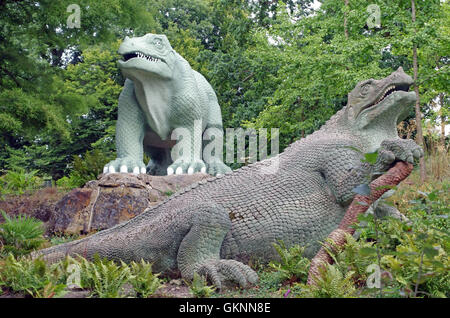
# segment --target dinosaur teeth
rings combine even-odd
[[[140,52],[136,52],[136,57],[141,58],[143,58],[149,61],[154,62],[158,62],[161,60],[158,58],[154,57],[144,54]]]
[[[384,91],[382,95],[380,95],[380,97],[376,100],[375,104],[377,104],[381,101],[388,95],[392,92],[395,91],[395,85],[390,85],[392,86],[387,87]]]

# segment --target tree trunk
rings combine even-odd
[[[440,111],[441,129],[441,146],[443,150],[444,152],[446,147],[445,140],[445,133],[446,119],[444,113],[444,94],[442,93],[439,94],[440,106]]]
[[[344,0],[345,2],[345,9],[346,11],[344,13],[344,31],[346,39],[348,39],[349,35],[348,33],[347,22],[347,12],[349,4],[349,1],[348,0]]]
[[[416,124],[417,134],[416,141],[425,151],[422,129],[420,105],[420,99],[418,83],[418,72],[417,49],[417,45],[413,43],[413,61],[414,83],[414,90],[416,94],[417,99],[416,100],[415,108],[416,120]],[[420,174],[421,182],[424,182],[426,178],[426,173],[425,158],[421,157],[419,162],[420,168]],[[414,25],[416,18],[415,0],[411,0],[412,16],[412,21]],[[414,28],[414,29],[416,33],[415,26]]]

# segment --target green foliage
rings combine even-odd
[[[302,284],[297,286],[300,290],[299,297],[314,298],[352,298],[356,296],[356,289],[353,283],[352,277],[353,273],[351,271],[344,274],[334,265],[327,264],[325,267],[320,269],[320,276],[316,279],[315,284],[307,285]]]
[[[10,253],[5,260],[0,263],[0,285],[11,289],[15,292],[23,292],[32,296],[40,298],[43,297],[47,298],[60,296],[66,286],[62,284],[56,284],[47,270],[47,267],[44,261],[39,259],[34,260],[22,259],[17,259]]]
[[[73,189],[82,186],[84,183],[82,179],[77,176],[73,175],[72,175],[69,177],[65,176],[61,178],[56,181],[56,185],[60,188],[65,189]]]
[[[113,261],[103,260],[97,257],[92,263],[83,258],[80,261],[81,287],[90,289],[92,291],[92,295],[101,298],[119,298],[124,297],[122,288],[124,284],[128,282],[131,273],[129,267],[123,262],[119,265]]]
[[[0,225],[0,232],[1,254],[6,254],[11,253],[16,256],[27,254],[33,250],[36,249],[45,241],[43,237],[44,231],[43,223],[31,217],[25,215],[21,215],[13,217],[8,216],[4,211],[0,210],[0,212],[5,220],[5,222]]]
[[[411,221],[405,233],[405,225],[397,220],[382,224],[382,230],[386,234],[380,242],[381,247],[392,252],[382,257],[382,262],[392,274],[395,280],[395,288],[407,296],[450,297],[450,289],[448,282],[450,278],[450,260],[448,256],[450,251],[450,223],[448,219],[449,212],[448,185],[444,185],[443,190],[436,190],[428,193],[418,192],[418,199],[411,201],[412,206],[408,215]]]
[[[450,278],[449,273],[450,264],[448,256],[450,248],[448,210],[448,185],[444,184],[443,189],[431,191],[427,193],[419,191],[416,195],[416,199],[410,200],[407,215],[410,221],[406,223],[396,219],[376,220],[372,214],[358,219],[366,222],[357,227],[361,232],[360,241],[356,243],[352,238],[348,238],[349,242],[341,253],[333,256],[337,262],[337,266],[345,273],[346,268],[354,273],[353,278],[359,287],[365,287],[363,282],[367,277],[363,269],[370,264],[380,264],[383,278],[381,293],[377,291],[364,291],[366,295],[380,295],[384,297],[449,297],[450,293],[448,282]]]
[[[7,173],[0,177],[0,196],[5,194],[14,195],[20,195],[25,193],[25,192],[34,190],[41,186],[42,182],[41,178],[36,175],[38,171],[34,171],[28,172],[22,169],[8,171]]]
[[[39,6],[29,0],[19,1],[7,0],[0,3],[0,58],[4,61],[0,69],[0,144],[7,146],[0,149],[0,166],[11,170],[18,166],[50,175],[56,180],[69,175],[72,158],[96,148],[108,156],[114,156],[114,136],[118,97],[124,80],[117,67],[117,49],[125,35],[140,36],[148,32],[166,34],[175,49],[209,80],[217,93],[222,112],[224,127],[280,128],[280,145],[282,149],[292,142],[313,132],[346,103],[347,94],[358,80],[385,76],[401,65],[409,73],[412,63],[412,44],[418,44],[420,94],[425,116],[436,123],[438,115],[432,108],[436,96],[443,96],[443,117],[448,111],[448,78],[449,32],[446,22],[449,16],[449,2],[417,1],[417,22],[412,25],[410,1],[377,1],[382,13],[382,29],[367,28],[367,1],[355,0],[347,5],[330,0],[321,1],[321,7],[312,15],[311,0],[289,0],[284,2],[203,0],[189,1],[168,0],[151,3],[145,0],[81,0],[82,27],[71,29],[66,26],[70,1],[39,1]],[[344,32],[344,13],[347,18],[348,38]],[[74,177],[69,187],[82,182]]]
[[[74,235],[70,235],[64,236],[66,235],[56,236],[52,236],[50,239],[51,244],[52,246],[66,243],[79,239],[79,236],[75,234]]]
[[[355,284],[359,287],[364,287],[368,276],[367,267],[375,262],[374,256],[377,252],[373,246],[375,242],[368,242],[364,240],[357,240],[352,236],[346,233],[346,242],[342,249],[337,249],[338,252],[327,251],[331,255],[334,261],[336,268],[345,275],[352,272],[352,278]],[[329,243],[333,243],[330,240]]]
[[[214,286],[209,286],[208,287],[206,278],[202,276],[195,272],[194,273],[194,274],[192,282],[186,282],[186,283],[189,287],[190,292],[192,293],[194,297],[199,298],[205,298],[210,297],[213,292],[214,292],[215,288]]]
[[[157,289],[161,287],[161,283],[158,274],[153,274],[152,269],[152,265],[143,260],[139,263],[133,262],[129,265],[131,269],[131,274],[129,282],[133,287],[139,297],[146,298],[155,293]]]
[[[305,248],[298,245],[295,245],[287,249],[284,243],[280,241],[279,244],[275,244],[273,245],[280,257],[280,262],[270,262],[269,266],[275,270],[280,274],[280,279],[285,280],[306,281],[308,275],[308,271],[310,263],[309,259],[303,256]]]
[[[79,187],[83,186],[86,182],[97,179],[97,176],[103,172],[103,166],[112,159],[97,149],[94,149],[94,150],[86,152],[83,158],[78,156],[74,156],[73,166],[73,170],[68,178],[61,179],[57,181],[57,185],[69,188]]]

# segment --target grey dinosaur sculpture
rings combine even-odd
[[[278,240],[283,240],[287,246],[298,244],[307,246],[306,255],[312,257],[320,247],[319,242],[337,227],[355,194],[352,190],[358,185],[367,181],[370,168],[369,164],[361,161],[364,153],[380,150],[375,167],[375,171],[387,171],[396,160],[412,162],[423,155],[423,151],[411,140],[399,139],[395,126],[409,111],[416,98],[414,92],[407,92],[413,80],[400,68],[385,79],[364,81],[358,84],[348,96],[348,104],[336,114],[318,131],[292,144],[281,155],[255,163],[219,177],[210,178],[178,192],[159,205],[148,209],[142,214],[129,221],[81,240],[68,243],[36,252],[35,257],[41,255],[50,263],[69,255],[79,254],[90,259],[96,252],[102,257],[127,262],[142,259],[152,262],[156,271],[180,270],[182,277],[190,280],[195,272],[207,276],[219,289],[225,279],[237,281],[242,286],[257,282],[257,274],[245,262],[252,258],[268,261],[277,257],[272,244]],[[277,159],[279,163],[278,171],[266,172]]]
[[[116,137],[117,159],[104,166],[104,173],[122,172],[127,173],[146,173],[158,175],[206,172],[213,175],[225,173],[231,171],[218,156],[212,156],[205,165],[202,154],[202,136],[206,129],[216,128],[216,136],[223,133],[221,112],[215,92],[204,77],[192,69],[187,61],[175,52],[165,35],[148,34],[142,37],[125,38],[118,51],[123,57],[119,62],[119,67],[126,78],[124,88],[119,97]],[[174,151],[171,157],[171,150],[175,143],[170,137],[177,128],[184,128],[192,138],[182,154]],[[150,155],[151,159],[146,169],[143,159],[144,150]]]

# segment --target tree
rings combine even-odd
[[[414,80],[415,84],[414,85],[414,90],[416,94],[415,113],[416,113],[417,133],[416,139],[419,145],[424,147],[424,143],[422,129],[422,124],[421,126],[422,118],[420,108],[420,98],[418,82],[418,67],[417,48],[417,44],[413,42],[413,49],[412,47],[413,55],[413,60]],[[420,159],[420,173],[421,181],[424,182],[426,178],[426,172],[425,161],[422,156]],[[416,15],[415,0],[411,0],[412,23],[415,24],[416,20]],[[414,28],[415,34],[417,32]]]

